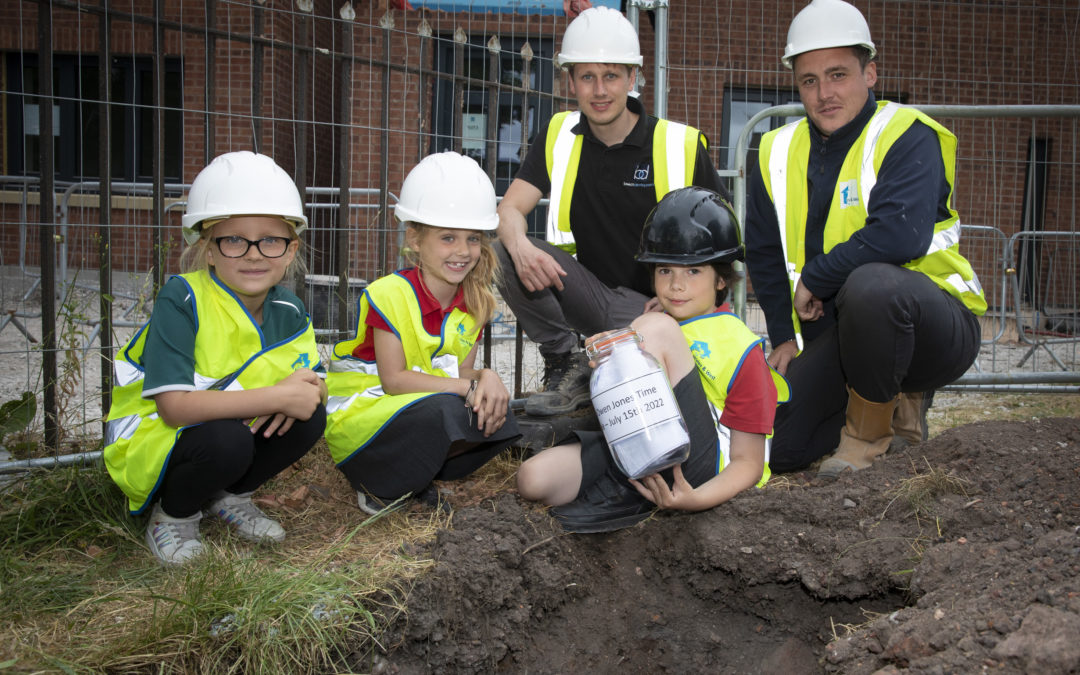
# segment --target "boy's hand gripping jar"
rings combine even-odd
[[[585,346],[590,360],[596,363],[590,382],[592,402],[616,464],[630,478],[639,479],[685,461],[689,457],[690,443],[686,426],[665,373],[656,359],[640,347],[641,336],[630,327],[613,331],[600,337]]]

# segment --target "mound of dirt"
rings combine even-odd
[[[438,563],[410,592],[407,613],[397,618],[381,642],[387,651],[374,657],[375,671],[389,673],[568,672],[866,673],[1078,673],[1080,663],[1080,419],[1052,419],[1027,422],[989,422],[952,429],[926,443],[887,456],[873,468],[824,484],[803,473],[775,478],[767,489],[749,492],[707,513],[661,514],[634,528],[604,535],[565,535],[548,515],[510,494],[455,512],[452,529],[440,532],[430,553]]]

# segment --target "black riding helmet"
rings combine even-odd
[[[744,251],[736,216],[730,204],[715,192],[705,188],[690,186],[669,192],[650,213],[645,222],[636,259],[640,262],[685,265],[700,265],[705,263],[743,261]]]

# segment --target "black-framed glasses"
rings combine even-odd
[[[255,240],[250,240],[236,235],[213,238],[221,255],[228,258],[240,258],[247,254],[251,246],[255,246],[261,255],[267,258],[278,258],[284,255],[287,251],[292,239],[285,237],[270,236]]]

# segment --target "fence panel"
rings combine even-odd
[[[566,76],[553,63],[567,22],[560,0],[420,0],[176,3],[136,0],[122,4],[19,0],[0,4],[0,232],[3,273],[0,300],[1,403],[29,390],[39,398],[38,423],[52,452],[72,449],[99,431],[114,351],[148,315],[155,291],[176,266],[186,185],[213,156],[245,148],[273,156],[305,191],[309,219],[307,274],[297,289],[310,306],[326,344],[348,333],[357,294],[365,283],[398,267],[402,240],[391,211],[405,174],[426,153],[453,149],[477,159],[502,195],[551,114],[576,106]],[[976,266],[990,299],[981,358],[960,386],[1049,388],[1075,385],[1078,178],[1079,55],[1071,31],[1080,19],[1080,5],[1044,0],[1022,5],[944,0],[860,0],[878,45],[878,94],[924,108],[956,133],[960,140],[957,203],[964,224],[962,250]],[[647,110],[699,128],[709,137],[712,162],[731,182],[741,210],[745,172],[760,132],[802,112],[800,106],[781,106],[760,117],[759,110],[799,99],[789,71],[779,64],[788,23],[806,0],[592,1],[624,9],[638,28],[645,62],[637,87]],[[537,385],[540,361],[504,306],[483,351],[519,395]],[[1004,91],[1014,100],[1055,104],[1031,107],[973,106],[1000,99]],[[760,309],[752,302],[738,306],[752,327],[764,334]],[[529,220],[530,232],[539,233],[546,214],[543,203]]]

